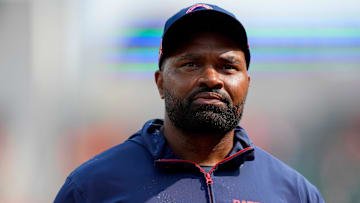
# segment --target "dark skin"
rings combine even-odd
[[[164,88],[171,90],[179,98],[186,98],[192,92],[198,88],[205,86],[212,88],[217,89],[230,97],[234,105],[240,105],[244,102],[248,89],[250,81],[250,77],[247,72],[245,58],[244,54],[241,50],[235,43],[224,36],[213,32],[208,32],[204,33],[198,33],[189,38],[177,51],[164,60],[161,71],[156,71],[155,78],[159,93],[163,100]],[[196,134],[179,129],[174,125],[165,111],[163,133],[170,147],[176,155],[186,160],[192,161],[200,165],[213,166],[217,163],[225,158],[230,152],[233,146],[234,129],[224,134]],[[217,96],[210,93],[205,93],[200,95],[193,101],[192,105],[208,104],[217,105],[225,105]]]

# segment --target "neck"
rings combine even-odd
[[[213,166],[217,163],[224,159],[230,152],[233,146],[234,129],[224,134],[194,134],[182,131],[183,130],[176,128],[167,116],[165,116],[163,133],[170,147],[175,154],[181,158],[187,160],[192,161],[200,165]]]

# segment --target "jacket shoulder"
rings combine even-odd
[[[123,143],[113,147],[97,155],[91,159],[85,162],[73,171],[71,173],[67,178],[56,197],[55,201],[56,203],[69,202],[85,202],[88,196],[87,192],[94,190],[97,185],[117,179],[120,183],[122,179],[126,182],[125,178],[135,172],[134,168],[144,168],[149,162],[153,162],[153,159],[144,147],[130,140],[128,140]],[[88,188],[93,186],[94,188]]]
[[[84,180],[84,177],[90,177],[95,178],[100,175],[103,177],[103,175],[121,172],[125,170],[130,166],[136,164],[140,164],[144,165],[146,161],[153,161],[152,156],[148,153],[146,149],[140,145],[130,140],[128,140],[123,143],[113,147],[97,155],[91,159],[87,161],[81,165],[71,173],[69,177],[72,177],[74,181],[79,181]]]
[[[301,202],[324,202],[323,198],[317,188],[312,184],[302,175],[294,169],[289,166],[272,155],[258,147],[255,147],[255,158],[254,163],[256,167],[260,167],[263,172],[266,176],[270,178],[272,183],[276,183],[271,186],[280,189],[280,184],[283,188],[281,189],[288,191],[293,195],[297,195]]]

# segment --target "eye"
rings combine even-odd
[[[197,64],[193,62],[187,62],[182,65],[184,67],[197,67]]]
[[[236,70],[238,69],[234,66],[229,64],[225,64],[221,67],[225,70]]]

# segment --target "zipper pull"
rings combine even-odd
[[[206,173],[206,182],[208,185],[213,184],[213,180],[211,179],[211,175],[208,173]]]

